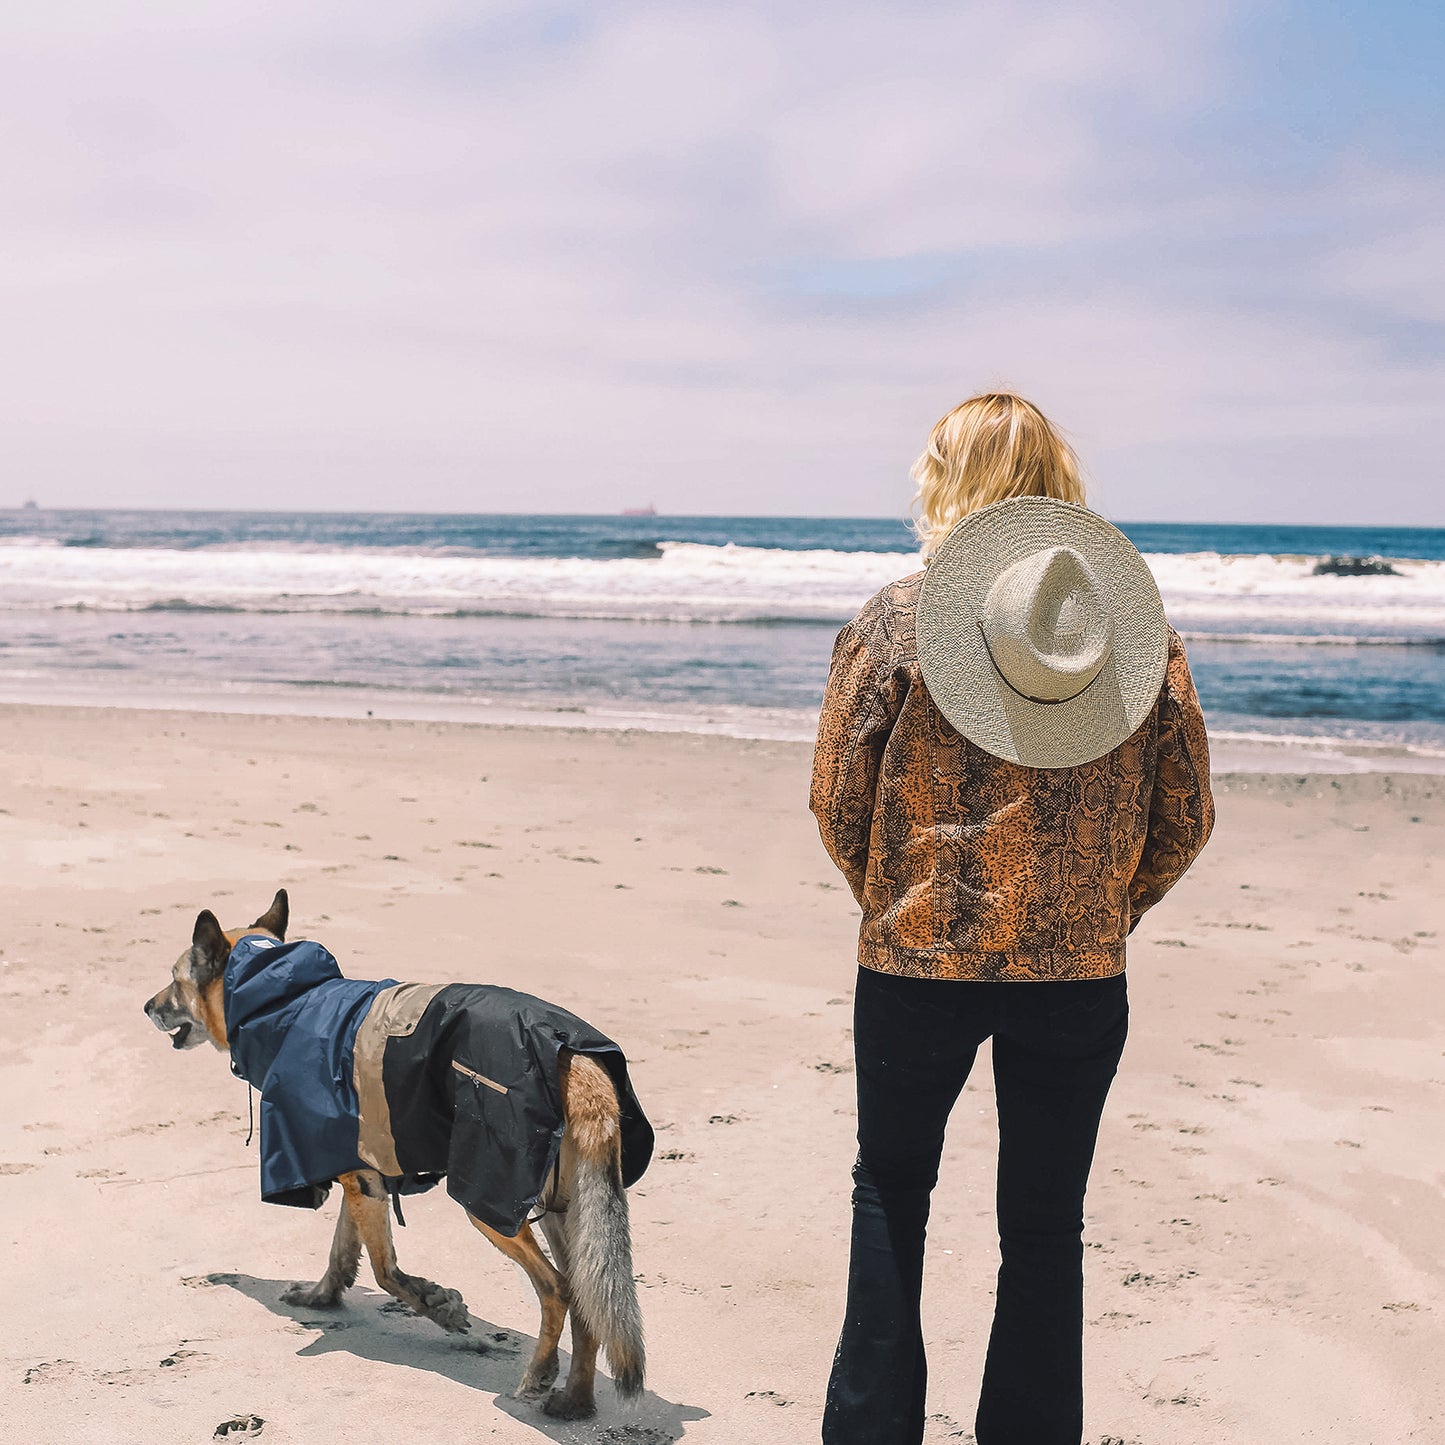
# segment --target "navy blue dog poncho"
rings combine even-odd
[[[594,1056],[614,1081],[621,1108],[623,1185],[632,1185],[650,1161],[654,1136],[632,1090],[621,1048],[575,1015],[531,996],[501,987],[471,984],[414,984],[346,980],[332,954],[311,940],[280,943],[263,934],[249,934],[232,949],[224,974],[223,999],[233,1072],[260,1089],[261,1194],[267,1202],[317,1208],[339,1173],[375,1168],[394,1193],[420,1193],[447,1177],[449,1194],[473,1215],[506,1236],[514,1236],[546,1186],[565,1129],[557,1065],[562,1048]]]

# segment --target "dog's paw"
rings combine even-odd
[[[466,1333],[470,1328],[470,1318],[468,1308],[459,1292],[427,1282],[419,1293],[418,1311],[447,1331],[454,1333]]]
[[[596,1405],[592,1398],[576,1398],[565,1389],[552,1392],[544,1401],[542,1407],[544,1413],[553,1418],[572,1421],[592,1418],[596,1413]]]
[[[340,1291],[324,1289],[320,1283],[310,1284],[299,1282],[292,1285],[282,1292],[280,1299],[284,1304],[306,1308],[329,1308],[337,1306],[340,1302]]]

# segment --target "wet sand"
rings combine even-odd
[[[37,1442],[206,1441],[223,1422],[258,1418],[263,1442],[490,1440],[775,1445],[814,1440],[841,1306],[853,1127],[849,1021],[855,908],[820,848],[806,806],[806,745],[664,734],[0,706],[5,931],[0,936],[0,1233],[9,1303],[0,1348],[0,1436]],[[1442,1171],[1445,777],[1220,775],[1218,831],[1203,859],[1131,940],[1132,1036],[1103,1127],[1088,1227],[1088,1440],[1144,1445],[1388,1444],[1445,1440],[1445,1175]],[[229,925],[250,922],[283,883],[292,893],[293,933],[321,939],[352,976],[499,982],[547,996],[586,1016],[623,1043],[658,1133],[658,1158],[632,1195],[636,1258],[650,1343],[649,1396],[624,1412],[604,1384],[596,1421],[563,1426],[510,1399],[538,1318],[526,1281],[476,1236],[441,1190],[411,1202],[397,1240],[402,1267],[462,1290],[476,1322],[464,1342],[397,1311],[365,1274],[337,1313],[282,1306],[281,1289],[322,1270],[334,1216],[261,1205],[244,1088],[210,1048],[175,1054],[140,1014],[208,905]],[[933,1217],[927,1293],[932,1441],[967,1441],[991,1306],[993,1118],[986,1051],[955,1115]]]

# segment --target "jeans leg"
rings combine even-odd
[[[1078,1445],[1082,1437],[1083,1203],[1103,1107],[1123,1049],[1127,1028],[1127,998],[1123,976],[1107,980],[1016,985],[1030,994],[1011,998],[993,1045],[1000,1137],[997,1209],[1001,1252],[995,1312],[976,1424],[977,1445]]]
[[[919,1445],[923,1437],[926,1366],[920,1320],[924,1249],[930,1194],[936,1180],[947,1119],[987,1029],[960,1019],[959,1003],[983,1003],[982,994],[967,995],[972,985],[897,977],[861,969],[855,999],[855,1052],[857,1073],[859,1154],[854,1170],[853,1217],[846,1312],[828,1389],[822,1432],[824,1445]]]

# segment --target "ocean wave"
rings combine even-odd
[[[900,554],[786,550],[664,541],[646,544],[655,554],[607,558],[442,556],[373,551],[82,549],[13,546],[0,553],[0,607],[15,609],[54,608],[132,611],[155,607],[277,612],[362,611],[448,615],[491,613],[708,621],[847,620],[866,597],[917,561]]]
[[[1251,646],[1345,647],[1349,648],[1394,647],[1445,649],[1445,636],[1341,634],[1299,632],[1247,633],[1183,629],[1180,636],[1191,645],[1212,643]]]
[[[531,616],[691,622],[842,623],[876,590],[922,564],[916,554],[771,548],[672,541],[627,542],[633,554],[606,558],[488,556],[471,553],[399,553],[393,549],[330,549],[249,544],[242,548],[177,550],[158,548],[58,547],[48,539],[16,537],[0,548],[0,610],[82,609],[121,613],[147,610],[412,615],[440,617]],[[1149,555],[1172,622],[1194,636],[1273,644],[1436,645],[1445,635],[1445,561],[1397,562],[1397,576],[1315,576],[1315,557],[1202,553]]]
[[[762,627],[837,626],[840,619],[834,614],[813,615],[805,610],[774,615],[742,608],[735,615],[721,610],[703,616],[696,607],[672,613],[664,608],[646,610],[631,608],[621,611],[607,607],[531,608],[523,604],[511,606],[446,608],[404,603],[389,605],[373,602],[347,603],[343,601],[300,607],[294,605],[268,606],[192,602],[181,597],[138,604],[125,603],[102,607],[88,602],[21,607],[12,610],[148,614],[162,613],[251,616],[297,615],[350,618],[394,618],[409,617],[447,621],[506,619],[513,621],[608,621],[670,624]]]
[[[127,554],[139,552],[176,552],[186,556],[239,554],[244,555],[375,557],[398,559],[460,558],[477,560],[494,558],[576,560],[660,559],[665,541],[642,538],[588,538],[584,551],[557,554],[520,552],[515,546],[506,548],[447,543],[396,545],[267,539],[218,542],[200,540],[163,548],[146,541],[119,542],[91,537],[72,537],[59,540],[38,538],[34,541],[69,548],[103,548]],[[0,538],[0,545],[6,545],[11,539]]]

